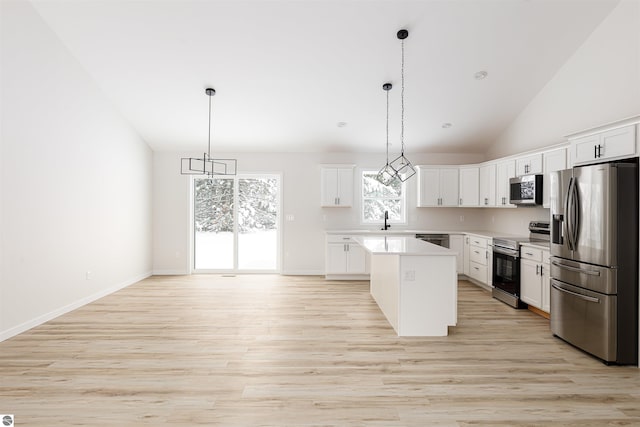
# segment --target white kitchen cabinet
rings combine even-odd
[[[550,251],[543,251],[542,254],[541,274],[542,292],[542,305],[541,309],[546,312],[550,314],[550,291],[551,287],[550,276]]]
[[[468,207],[475,207],[479,206],[479,167],[461,167],[459,170],[460,187],[459,194],[459,206]]]
[[[459,186],[458,167],[444,167],[418,166],[418,207],[429,207],[458,206],[458,196]]]
[[[354,173],[354,165],[323,165],[321,168],[321,207],[351,207],[353,203]]]
[[[567,148],[561,148],[543,153],[543,171],[544,175],[543,180],[543,207],[548,208],[550,207],[550,176],[552,172],[567,169]]]
[[[493,207],[496,203],[496,164],[489,164],[480,167],[479,174],[479,196],[480,206],[487,207]]]
[[[457,259],[456,257],[457,265],[457,274],[463,274],[464,270],[464,255],[465,251],[464,246],[464,239],[462,235],[457,235],[449,235],[449,248],[457,252]]]
[[[516,175],[518,176],[530,174],[539,174],[543,173],[543,163],[542,154],[540,153],[520,157],[516,159]]]
[[[469,235],[465,235],[463,239],[464,240],[463,261],[463,271],[464,275],[469,276],[470,276],[470,237]]]
[[[489,239],[473,235],[469,235],[469,272],[468,276],[485,285],[489,284],[488,276],[489,270],[489,245],[488,240]]]
[[[521,297],[522,301],[532,306],[547,312],[549,312],[549,297],[550,291],[549,268],[549,251],[524,245],[521,248],[521,258],[520,262],[521,278]]]
[[[584,164],[597,163],[603,161],[623,158],[633,156],[637,153],[636,144],[636,125],[630,125],[570,140],[571,159],[574,166]]]
[[[515,169],[515,160],[507,160],[496,163],[496,206],[503,207],[516,207],[516,205],[510,204],[510,185],[509,180],[516,176]]]
[[[493,247],[492,245],[488,245],[487,250],[487,285],[491,287],[493,287]]]
[[[367,252],[349,236],[336,235],[327,237],[327,244],[325,262],[325,275],[346,275],[350,274],[359,275],[369,273],[369,267],[367,259]]]

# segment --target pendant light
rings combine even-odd
[[[408,36],[409,32],[405,29],[402,29],[397,32],[397,37],[401,42],[401,139],[401,154],[391,162],[390,166],[396,171],[396,176],[403,182],[417,173],[411,162],[405,157],[404,151],[405,147],[404,140],[404,114],[405,110],[404,103],[405,81],[404,74],[404,41]]]
[[[382,87],[386,94],[386,164],[381,168],[376,177],[377,180],[384,185],[390,185],[396,177],[396,170],[390,165],[389,160],[389,92],[392,88],[392,83],[385,83]]]
[[[210,177],[220,175],[236,175],[237,163],[237,159],[215,159],[211,157],[211,99],[216,93],[215,89],[211,88],[207,88],[205,92],[209,97],[209,115],[208,138],[208,151],[204,153],[202,158],[181,158],[181,175],[205,175]]]

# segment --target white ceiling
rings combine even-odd
[[[299,152],[336,151],[384,152],[385,144],[385,95],[381,84],[392,81],[390,129],[393,152],[399,148],[401,46],[395,32],[406,27],[410,33],[405,42],[405,140],[407,152],[482,152],[536,95],[616,5],[619,0],[321,0],[208,0],[116,0],[31,0],[37,11],[94,79],[115,106],[154,150],[206,150],[208,99],[203,90],[210,85],[218,92],[213,98],[213,151],[288,151]],[[475,80],[473,75],[483,69],[489,73],[485,80]],[[448,129],[441,128],[446,121],[454,125]]]

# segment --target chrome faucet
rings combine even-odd
[[[385,211],[384,214],[384,226],[382,230],[387,230],[392,226],[387,222],[389,218],[388,211]]]

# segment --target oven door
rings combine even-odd
[[[494,287],[514,296],[519,297],[520,295],[520,270],[519,255],[517,251],[513,251],[507,250],[494,246],[493,251],[493,283]]]

